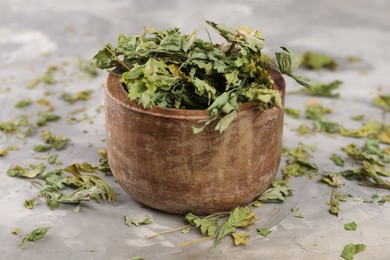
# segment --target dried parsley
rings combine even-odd
[[[142,219],[138,220],[136,220],[129,216],[124,216],[125,224],[129,226],[130,227],[135,225],[135,226],[151,224],[152,223],[152,219],[151,217],[146,215]]]
[[[337,173],[330,173],[322,178],[321,177],[321,181],[326,183],[331,186],[335,187],[339,187],[342,183],[340,175]]]
[[[298,119],[300,116],[300,110],[298,109],[291,108],[285,107],[284,110],[285,113],[293,118]]]
[[[258,234],[262,236],[267,237],[272,231],[267,228],[258,228],[257,230]]]
[[[333,91],[337,90],[339,88],[342,83],[342,81],[336,80],[327,84],[321,83],[316,83],[311,85],[311,89],[303,89],[298,91],[307,95],[323,97],[334,98],[338,98],[340,97],[340,93],[334,93]]]
[[[373,100],[373,104],[378,107],[379,107],[385,111],[390,111],[390,94],[382,94],[384,95],[379,95]]]
[[[333,161],[336,165],[341,166],[343,167],[345,163],[343,158],[342,158],[336,154],[332,154],[329,159]]]
[[[25,200],[24,205],[25,207],[29,209],[33,209],[34,207],[35,202],[35,198],[33,198],[29,200]]]
[[[341,194],[335,189],[332,190],[332,191],[330,203],[330,212],[335,215],[338,216],[338,214],[340,210],[339,201],[340,203]]]
[[[232,238],[233,236],[234,243],[236,246],[239,245],[244,245],[248,244],[250,235],[249,234],[241,233],[232,233]]]
[[[306,68],[314,70],[318,70],[323,68],[327,68],[333,70],[335,70],[338,66],[335,60],[327,55],[321,53],[309,52],[305,52],[302,57],[302,66],[306,67]]]
[[[332,109],[330,108],[323,107],[322,105],[318,104],[310,104],[308,105],[307,105],[305,110],[305,114],[308,119],[317,120],[322,119],[322,118],[324,115],[332,112]]]
[[[292,196],[292,190],[288,185],[286,181],[282,181],[277,179],[276,178],[271,185],[271,187],[264,192],[258,197],[257,201],[262,202],[284,202],[288,196]]]
[[[41,127],[42,126],[46,126],[48,122],[51,122],[59,120],[61,117],[58,115],[52,114],[47,112],[43,112],[45,113],[42,113],[37,121],[37,126]]]
[[[357,229],[357,225],[355,221],[352,221],[352,222],[344,224],[344,229],[350,231],[355,231]]]
[[[97,77],[98,73],[97,69],[91,62],[81,58],[77,58],[76,61],[76,65],[80,70],[81,71],[85,73],[92,78]]]
[[[264,110],[276,107],[282,108],[282,101],[279,91],[273,88],[273,80],[268,71],[271,67],[291,77],[307,88],[310,84],[308,80],[292,73],[299,66],[300,58],[283,46],[281,52],[276,53],[276,64],[269,58],[262,53],[264,42],[260,31],[247,28],[237,28],[206,21],[213,28],[224,38],[226,42],[217,44],[198,38],[198,30],[188,35],[183,34],[176,28],[160,31],[145,27],[145,32],[140,35],[126,36],[121,33],[118,37],[117,47],[108,44],[94,56],[93,61],[96,66],[101,69],[110,69],[115,68],[117,73],[121,74],[121,81],[127,86],[129,99],[137,101],[143,108],[148,109],[154,106],[181,109],[197,109],[208,110],[210,115],[208,120],[195,125],[192,130],[197,134],[213,121],[217,120],[215,131],[223,132],[236,117],[239,105],[248,101],[255,102],[260,110]]]
[[[345,259],[348,260],[353,260],[354,257],[353,256],[358,253],[363,251],[366,247],[366,245],[364,244],[351,244],[353,243],[345,245],[345,246],[340,256]]]
[[[92,92],[92,90],[86,90],[73,94],[74,95],[67,93],[63,93],[61,96],[62,99],[67,102],[71,104],[73,104],[78,101],[86,101],[90,99]]]
[[[39,228],[35,229],[31,232],[26,235],[23,240],[19,243],[18,247],[20,247],[27,241],[31,241],[33,242],[39,240],[43,238],[50,228],[51,227],[45,227],[43,228]]]
[[[207,217],[202,218],[195,215],[191,213],[187,213],[189,214],[186,214],[185,219],[187,222],[193,226],[200,228],[201,233],[204,235],[209,236],[213,236],[217,233],[218,227],[218,220],[217,218]]]
[[[19,101],[15,104],[15,108],[21,108],[26,107],[32,105],[33,101],[30,99],[24,99]]]

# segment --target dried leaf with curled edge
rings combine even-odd
[[[352,244],[347,244],[344,248],[340,256],[341,257],[347,260],[353,260],[355,254],[356,254],[363,251],[366,247],[366,245],[364,244],[354,244],[350,243]]]
[[[151,224],[152,222],[152,218],[149,216],[145,215],[142,219],[138,220],[136,220],[129,216],[124,216],[125,222],[125,224],[129,226],[130,227],[135,225],[135,226]]]
[[[335,187],[339,187],[342,183],[340,175],[336,173],[329,173],[329,174],[325,176],[320,180],[330,185],[331,186]]]
[[[42,228],[38,228],[27,234],[21,242],[19,243],[18,247],[20,247],[27,241],[31,241],[33,242],[39,240],[43,238],[50,228],[51,227],[46,227]]]
[[[210,236],[214,236],[216,233],[218,229],[218,219],[216,218],[207,218],[209,217],[202,218],[195,215],[191,213],[188,213],[185,217],[186,221],[190,224],[196,227],[200,228],[200,230],[203,235]]]
[[[248,244],[250,235],[245,233],[232,233],[232,238],[233,236],[234,243],[236,246],[239,245],[244,245]]]

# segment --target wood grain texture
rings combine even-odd
[[[237,206],[250,202],[267,188],[277,173],[281,155],[283,120],[283,109],[275,108],[261,112],[251,103],[242,104],[237,117],[222,135],[214,130],[215,123],[208,126],[199,134],[193,134],[192,125],[203,119],[209,118],[206,110],[183,110],[155,107],[151,110],[145,110],[129,100],[126,93],[117,77],[109,75],[105,87],[107,147],[110,166],[115,177],[122,188],[135,199],[143,204],[162,211],[179,214],[193,213],[202,214],[230,210]],[[280,74],[272,73],[278,86],[284,93],[284,81]]]

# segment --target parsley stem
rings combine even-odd
[[[191,225],[185,225],[187,226],[183,226],[178,228],[165,231],[158,233],[155,234],[147,237],[147,239],[150,239],[158,236],[161,235],[177,231],[184,229],[184,228],[191,227]]]

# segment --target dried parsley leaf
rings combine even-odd
[[[342,83],[342,81],[336,80],[327,84],[323,83],[316,83],[312,85],[311,84],[311,89],[301,89],[300,92],[305,94],[307,95],[323,97],[334,98],[338,98],[340,97],[340,93],[334,93],[333,91],[337,90],[339,88]]]
[[[55,82],[55,80],[53,76],[54,72],[58,70],[58,67],[54,66],[49,66],[44,74],[40,77],[32,80],[28,83],[27,88],[31,89],[36,87],[41,83],[48,84],[46,85],[54,84]]]
[[[15,108],[21,108],[26,107],[32,105],[33,101],[30,99],[24,99],[19,101],[15,104]]]
[[[351,117],[352,120],[359,121],[363,121],[365,117],[365,115],[359,115]]]
[[[237,228],[242,227],[247,227],[251,225],[255,222],[256,218],[255,214],[254,213],[251,208],[247,207],[236,207],[230,214],[228,219],[224,222],[220,228],[214,245],[212,251],[213,251],[222,240],[222,239],[228,235],[236,232]]]
[[[338,216],[338,214],[340,210],[339,201],[340,203],[341,194],[335,189],[332,190],[332,191],[330,203],[331,209],[330,207],[330,212],[335,215]]]
[[[61,117],[58,115],[53,114],[46,112],[45,112],[41,114],[40,117],[37,121],[37,126],[41,127],[42,126],[46,126],[48,122],[51,122],[59,120]]]
[[[151,217],[146,215],[147,216],[143,216],[145,217],[139,220],[136,220],[129,216],[124,216],[125,222],[125,224],[129,226],[130,227],[135,225],[135,226],[151,224],[152,223],[152,219]]]
[[[342,158],[336,154],[332,154],[329,159],[333,161],[336,165],[341,166],[343,167],[345,163],[343,158]]]
[[[32,165],[30,171],[28,168],[24,168],[19,166],[14,166],[10,168],[7,170],[7,174],[12,177],[19,177],[34,178],[45,171],[45,165],[42,163],[38,165]]]
[[[46,130],[43,130],[41,136],[42,138],[45,142],[46,143],[51,145],[51,147],[58,151],[59,150],[63,150],[69,142],[69,139],[61,135],[53,135],[50,131]]]
[[[272,231],[267,228],[258,228],[257,230],[258,234],[262,236],[267,237]]]
[[[191,227],[190,226],[183,228],[181,231],[181,233],[186,234],[190,232]]]
[[[34,151],[39,152],[46,152],[52,149],[52,146],[36,145],[33,147]]]
[[[325,176],[320,180],[330,185],[331,186],[335,187],[339,187],[342,183],[340,175],[336,173],[329,173],[329,174]]]
[[[244,245],[248,244],[250,235],[245,233],[232,233],[232,238],[233,236],[234,243],[236,246],[239,245]]]
[[[300,218],[304,218],[304,215],[301,213],[297,213],[293,215],[295,216],[293,217]]]
[[[352,130],[348,130],[342,127],[340,129],[340,134],[345,136],[354,137],[366,137],[370,135],[376,135],[380,132],[381,128],[381,124],[380,123],[373,120],[370,120],[359,128]]]
[[[25,200],[24,205],[25,207],[29,209],[33,209],[34,208],[35,198],[33,198],[29,200]]]
[[[390,111],[390,94],[382,94],[384,95],[379,95],[373,100],[373,104],[378,107],[379,107],[385,111]]]
[[[340,256],[345,259],[348,260],[353,260],[355,254],[356,254],[363,251],[366,247],[366,245],[364,244],[351,244],[353,243],[345,245],[345,246]]]
[[[382,205],[387,202],[390,202],[390,193],[389,195],[384,196],[377,202],[381,205]]]
[[[8,154],[7,150],[1,149],[0,150],[0,157],[3,157],[7,155]]]
[[[185,215],[185,220],[190,224],[196,227],[200,228],[200,230],[203,235],[210,236],[214,236],[216,233],[218,229],[218,219],[216,218],[207,218],[209,217],[202,218],[195,215],[191,213],[189,213]]]
[[[352,222],[344,224],[344,229],[350,231],[355,231],[357,229],[357,225],[355,221],[352,221]]]
[[[327,55],[321,53],[309,52],[305,52],[302,57],[302,66],[306,67],[306,68],[314,70],[318,70],[323,68],[327,68],[333,70],[335,70],[338,66],[335,60]]]
[[[61,96],[62,99],[67,102],[71,104],[73,104],[78,101],[85,101],[89,100],[93,91],[91,90],[84,90],[72,95],[68,93],[63,93]]]
[[[77,163],[70,165],[63,169],[63,170],[71,173],[77,176],[81,175],[81,172],[95,173],[98,169],[98,167],[95,167],[87,163]]]
[[[322,119],[322,118],[324,115],[332,112],[332,109],[330,108],[323,107],[322,105],[318,104],[310,104],[306,107],[305,112],[305,114],[308,119],[317,120]]]
[[[61,163],[62,162],[58,160],[58,154],[53,154],[48,157],[48,162],[49,164],[53,164],[60,165]]]
[[[18,235],[22,230],[19,226],[18,228],[14,228],[12,231],[12,234]]]
[[[286,184],[288,183],[279,180],[275,180],[271,185],[272,186],[268,189],[258,197],[257,201],[264,202],[284,202],[288,196],[292,196],[292,189]]]
[[[100,156],[99,161],[99,163],[98,167],[99,171],[103,172],[107,175],[112,175],[112,173],[109,164],[108,160],[107,153],[106,149],[99,149],[98,152]]]
[[[92,63],[92,62],[86,60],[81,58],[77,58],[76,60],[76,64],[79,69],[83,72],[90,76],[92,78],[97,77],[98,73],[97,69]]]
[[[42,228],[38,228],[27,234],[21,242],[19,243],[18,247],[20,247],[27,241],[31,241],[33,242],[39,240],[43,238],[50,228],[51,227],[46,227]]]
[[[285,107],[284,110],[285,113],[293,118],[298,119],[300,116],[300,110],[298,109],[291,108]]]

